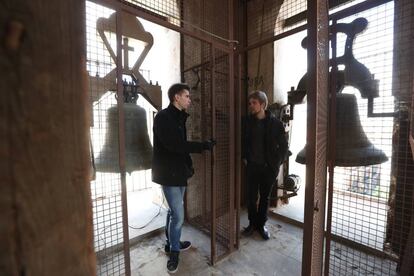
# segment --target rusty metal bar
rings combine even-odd
[[[122,11],[118,10],[116,12],[116,29],[117,51],[116,61],[117,87],[117,97],[118,115],[119,155],[119,162],[121,178],[121,191],[122,213],[123,235],[123,242],[125,266],[125,275],[131,275],[130,261],[129,242],[128,213],[126,181],[125,160],[125,130],[124,109],[122,73],[123,69],[122,58]]]
[[[332,68],[331,70],[329,83],[330,85],[329,93],[330,103],[329,121],[328,158],[328,193],[326,230],[325,237],[325,251],[324,274],[325,276],[329,276],[330,255],[331,245],[332,215],[334,176],[334,162],[335,158],[336,124],[336,78],[338,67],[336,63],[337,47],[337,36],[335,30],[336,24],[336,20],[333,20],[332,25],[332,29],[331,33],[333,34],[331,39],[332,59],[331,64]]]
[[[290,36],[299,32],[307,29],[307,25],[303,25],[298,27],[280,34],[274,36],[263,40],[246,47],[238,51],[240,52],[244,52],[249,51],[275,41]]]
[[[215,168],[215,152],[216,150],[214,146],[211,155],[211,187],[212,185],[211,192],[211,263],[214,265],[216,262],[216,196],[217,191],[216,187]],[[211,95],[212,117],[211,125],[212,129],[212,137],[216,137],[216,123],[215,116],[216,112],[215,107],[215,78],[214,74],[215,70],[215,49],[212,44],[210,49],[211,53],[211,61],[212,59],[211,65],[212,69],[211,70]]]
[[[185,73],[194,69],[201,68],[205,66],[207,67],[210,63],[210,61],[206,61],[204,62],[203,62],[199,64],[197,64],[188,68],[182,70],[184,71],[181,72]],[[221,55],[216,58],[216,60],[219,60],[223,58],[228,56],[228,54],[223,54],[225,55]],[[219,72],[215,71],[217,72],[215,73],[221,73]]]
[[[315,154],[316,120],[316,111],[317,107],[316,94],[316,67],[316,53],[316,33],[317,23],[315,19],[308,22],[308,47],[307,51],[308,61],[308,80],[307,103],[308,107],[307,116],[307,131],[306,154],[306,176],[305,193],[304,216],[304,229],[307,229],[303,235],[302,264],[302,275],[306,276],[311,275],[313,239],[314,231],[313,227],[314,219],[313,220],[314,212],[315,166]],[[316,19],[316,14],[317,12],[314,4],[308,1],[308,18],[312,16]]]
[[[308,0],[308,37],[307,59],[308,61],[307,106],[308,104],[307,125],[306,156],[306,171],[305,204],[304,222],[305,228],[303,239],[302,270],[302,275],[321,275],[323,266],[323,253],[325,208],[326,170],[326,157],[324,157],[324,141],[326,144],[326,139],[323,135],[327,127],[326,123],[323,119],[328,115],[324,113],[324,101],[327,101],[328,67],[329,60],[328,19],[328,9],[326,0],[318,0],[316,1]]]
[[[115,10],[122,10],[129,13],[167,28],[189,36],[195,38],[213,45],[217,48],[227,53],[232,52],[232,47],[221,43],[209,36],[191,31],[170,23],[162,19],[158,16],[155,16],[145,11],[142,8],[140,9],[128,2],[120,0],[116,1],[110,0],[91,0],[91,1]]]
[[[229,114],[230,112],[229,121],[230,126],[229,145],[229,160],[230,162],[229,167],[230,171],[229,176],[229,194],[230,198],[229,200],[230,214],[229,212],[230,219],[230,223],[229,227],[230,233],[229,242],[230,248],[230,252],[233,252],[235,248],[234,244],[234,240],[235,232],[234,234],[235,226],[234,209],[235,207],[234,202],[235,202],[234,193],[235,189],[234,185],[235,181],[235,159],[234,161],[235,153],[235,132],[235,119],[234,115],[235,111],[234,102],[234,81],[235,83],[234,74],[235,69],[234,64],[234,52],[231,52],[228,54],[229,58],[229,74],[228,78],[229,84]],[[234,35],[233,20],[234,15],[233,6],[233,0],[228,0],[228,14],[229,12],[228,21],[228,29],[229,39],[233,41]]]
[[[240,200],[241,194],[241,165],[242,167],[241,158],[241,90],[242,86],[241,73],[241,67],[242,59],[241,54],[238,54],[238,62],[237,66],[238,70],[238,83],[237,92],[235,92],[237,96],[236,101],[236,161],[236,174],[235,183],[236,189],[235,187],[236,203],[235,201],[236,207],[236,248],[239,248],[240,242],[240,204],[241,198]]]

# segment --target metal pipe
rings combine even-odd
[[[123,109],[124,103],[122,73],[123,69],[122,58],[122,10],[116,10],[116,29],[117,51],[116,62],[117,70],[116,68],[117,80],[117,94],[118,116],[118,121],[119,161],[121,180],[121,194],[122,214],[123,236],[125,268],[125,275],[131,275],[129,246],[129,234],[128,213],[126,181],[125,160],[125,131],[124,108]]]
[[[330,255],[331,243],[332,219],[333,191],[334,179],[335,155],[336,127],[336,84],[337,80],[336,79],[338,68],[336,61],[337,49],[337,35],[335,30],[337,21],[333,19],[332,26],[332,36],[331,40],[332,56],[331,67],[332,65],[331,74],[329,94],[330,104],[329,119],[328,144],[329,148],[328,155],[328,191],[327,214],[327,222],[325,237],[325,250],[324,275],[329,276]]]
[[[321,275],[323,267],[323,244],[325,212],[326,168],[326,160],[325,156],[327,136],[326,132],[328,127],[326,119],[327,113],[326,111],[328,98],[329,46],[329,31],[328,8],[326,0],[308,0],[308,33],[307,58],[308,62],[307,77],[307,113],[306,164],[305,207],[304,219],[305,229],[303,237],[302,268],[302,275]]]
[[[215,174],[216,176],[215,167],[215,155],[216,149],[214,147],[211,153],[211,193],[212,191],[211,198],[211,261],[213,265],[216,263],[216,197],[217,191]],[[211,60],[212,58],[211,67],[212,67],[211,72],[211,96],[212,118],[211,124],[212,130],[212,137],[215,137],[216,133],[216,125],[215,116],[216,112],[215,103],[215,78],[214,74],[215,70],[215,49],[213,45],[211,45]]]
[[[238,54],[238,66],[237,64],[238,72],[238,85],[236,95],[237,95],[236,102],[236,138],[237,136],[236,143],[236,163],[235,192],[236,200],[235,204],[236,208],[236,248],[239,248],[240,244],[240,204],[241,198],[240,200],[241,194],[241,165],[242,167],[241,158],[241,138],[242,140],[241,133],[241,89],[242,85],[241,76],[241,62],[242,64],[241,54]]]
[[[229,195],[230,197],[229,202],[229,206],[230,210],[229,215],[230,219],[229,224],[230,233],[229,234],[229,238],[230,252],[233,252],[235,248],[234,243],[235,229],[234,222],[234,218],[235,200],[234,196],[235,186],[234,188],[235,180],[235,132],[235,121],[234,92],[234,82],[235,84],[234,73],[235,69],[234,62],[234,51],[228,54],[229,70],[228,82],[229,96],[229,126],[229,133],[230,131],[229,140],[229,162],[230,160],[229,169],[230,170],[229,177]],[[228,29],[229,39],[233,41],[234,35],[233,21],[234,13],[233,0],[228,0]]]

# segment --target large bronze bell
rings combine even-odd
[[[125,125],[125,164],[126,172],[130,173],[134,171],[150,169],[152,161],[152,146],[149,139],[148,134],[147,122],[145,109],[133,103],[124,103]],[[107,116],[107,125],[108,127],[103,148],[96,159],[96,170],[102,172],[110,172],[115,173],[120,172],[119,165],[119,150],[118,127],[118,106],[113,106],[108,109]]]
[[[346,94],[338,93],[336,97],[336,128],[335,151],[335,160],[334,165],[337,166],[347,167],[354,166],[364,166],[383,163],[388,160],[388,159],[384,152],[373,145],[368,139],[364,131],[360,122],[356,97],[352,94]],[[306,164],[306,146],[298,154],[295,161],[302,164]]]

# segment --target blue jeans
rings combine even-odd
[[[167,245],[170,244],[170,251],[180,251],[180,243],[181,231],[184,220],[184,210],[183,199],[186,188],[185,186],[162,186],[163,192],[169,206],[166,222],[165,230],[167,241]]]

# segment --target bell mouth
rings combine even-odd
[[[364,166],[379,164],[386,162],[388,159],[384,152],[372,145],[365,148],[357,148],[341,149],[336,152],[335,157],[335,165],[343,167]]]
[[[369,140],[365,133],[360,121],[358,110],[357,100],[354,94],[345,94],[341,93],[336,95],[336,130],[335,149],[335,160],[334,165],[342,167],[365,166],[379,164],[386,162],[388,158],[384,152],[373,145]],[[306,164],[306,145],[298,154],[295,161],[301,164]]]
[[[334,166],[344,167],[365,166],[379,164],[386,162],[388,158],[383,151],[377,148],[373,145],[370,145],[363,148],[336,149],[335,155],[335,159]],[[301,164],[306,164],[306,146],[297,155],[295,161]]]

